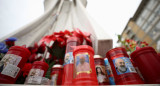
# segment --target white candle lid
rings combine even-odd
[[[94,58],[104,58],[102,56],[98,55],[94,55]]]
[[[55,66],[54,64],[52,68],[63,68],[63,66],[59,64],[55,64]]]

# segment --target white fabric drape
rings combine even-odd
[[[18,38],[18,42],[17,40],[16,45],[22,45],[27,44],[25,45],[29,46],[33,45],[34,42],[38,42],[44,35],[48,35],[53,33],[54,32],[63,31],[66,29],[71,31],[75,29],[73,28],[78,28],[83,31],[89,32],[93,35],[91,37],[93,42],[93,46],[96,54],[102,55],[104,57],[106,52],[110,49],[112,48],[112,40],[103,30],[88,14],[85,7],[86,5],[86,0],[75,0],[71,1],[67,0],[45,0],[44,4],[45,8],[45,13],[40,17],[36,20],[25,26],[21,28],[9,35],[1,39],[0,38],[0,42],[9,37],[16,37]]]

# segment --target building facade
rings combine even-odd
[[[141,42],[139,41],[144,41],[148,43],[148,44],[154,48],[159,52],[160,52],[160,0],[142,0],[142,1],[139,6],[133,17],[129,20],[126,26],[121,35],[123,37],[121,38],[128,39],[132,39],[138,42],[139,43]]]

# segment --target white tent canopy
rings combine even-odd
[[[27,44],[25,45],[29,46],[33,45],[34,42],[38,42],[43,36],[51,34],[54,32],[63,31],[66,29],[71,31],[75,29],[73,28],[78,28],[83,31],[89,32],[92,34],[91,37],[93,43],[93,47],[95,51],[95,54],[98,54],[103,56],[104,57],[106,52],[110,49],[112,48],[113,42],[112,44],[112,39],[108,36],[98,24],[90,17],[86,11],[85,7],[88,1],[84,0],[45,0],[44,5],[45,12],[44,13],[42,16],[26,25],[23,27],[18,29],[14,32],[13,33],[6,36],[1,39],[0,40],[0,41],[4,41],[6,38],[11,37],[17,37],[18,39],[18,41],[16,41],[16,45],[22,45]]]

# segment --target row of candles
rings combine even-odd
[[[51,80],[48,79],[44,77],[49,67],[48,64],[42,61],[35,61],[32,68],[29,73],[27,78],[26,79],[25,84],[36,84],[69,85],[107,85],[111,84],[112,85],[117,84],[115,85],[137,84],[160,84],[160,58],[152,47],[147,47],[141,48],[133,52],[129,57],[125,49],[120,47],[109,50],[106,54],[106,57],[104,58],[99,55],[94,55],[94,51],[93,48],[87,45],[79,45],[79,39],[75,37],[71,37],[67,39],[67,41],[66,52],[64,60],[64,64],[63,66],[58,64],[54,65],[53,66],[51,72]],[[30,53],[28,49],[22,46],[14,46],[9,49],[9,50],[5,56],[4,56],[0,62],[0,83],[14,84],[18,77],[21,73],[21,70],[24,65],[27,61],[29,56],[30,56]]]

